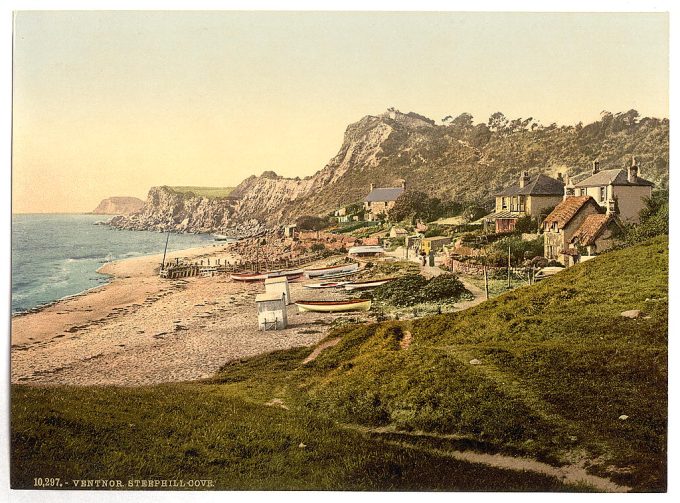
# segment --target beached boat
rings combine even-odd
[[[367,299],[350,299],[352,300],[330,301],[297,301],[296,303],[300,311],[325,312],[367,311],[370,309],[371,304],[371,300]]]
[[[345,290],[349,291],[356,290],[374,288],[380,286],[394,280],[396,278],[385,278],[387,279],[373,280],[362,281],[354,282],[349,282],[344,286]]]
[[[336,273],[325,274],[318,276],[316,276],[316,279],[323,280],[334,280],[338,278],[342,278],[355,275],[360,271],[357,269],[358,270]]]
[[[239,281],[249,282],[254,281],[264,281],[267,277],[267,273],[234,273],[230,275],[232,280]]]
[[[218,234],[213,234],[211,235],[215,241],[225,241],[231,238],[227,237],[229,236]]]
[[[272,271],[267,273],[267,279],[271,278],[284,277],[288,278],[290,280],[295,279],[301,277],[304,271],[301,268],[296,270],[286,270]]]
[[[300,270],[280,271],[271,271],[256,273],[234,273],[230,275],[231,279],[237,281],[263,281],[267,279],[282,277],[285,277],[290,280],[293,280],[302,276],[304,270],[298,269]]]
[[[356,272],[359,268],[359,263],[349,263],[347,264],[341,264],[339,265],[321,268],[308,269],[304,271],[305,276],[308,278],[323,276],[331,274],[350,272]]]
[[[314,289],[331,288],[336,288],[341,287],[347,284],[348,282],[344,281],[346,282],[331,282],[319,283],[315,283],[304,285],[302,285],[306,288]]]

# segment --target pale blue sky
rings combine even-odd
[[[368,114],[378,114],[390,106],[438,119],[468,111],[481,123],[499,109],[511,118],[533,116],[546,124],[596,121],[602,109],[616,112],[636,108],[642,115],[668,117],[668,18],[666,14],[451,13],[215,12],[22,12],[15,17],[13,211],[90,211],[104,196],[125,195],[144,196],[151,185],[235,185],[247,176],[269,170],[289,176],[313,174],[338,152],[345,126]],[[48,194],[35,194],[36,183],[52,187]]]

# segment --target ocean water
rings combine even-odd
[[[12,313],[24,311],[98,286],[107,282],[109,278],[96,272],[101,265],[112,260],[142,255],[163,253],[167,234],[154,232],[117,230],[101,225],[94,225],[96,221],[106,220],[111,217],[100,215],[51,214],[20,214],[12,216],[12,256],[11,307]],[[180,250],[215,242],[210,235],[170,234],[168,250]]]

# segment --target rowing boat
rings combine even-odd
[[[231,279],[237,281],[244,281],[248,282],[253,281],[261,281],[272,278],[285,277],[290,280],[296,279],[302,276],[304,270],[298,269],[300,270],[282,271],[273,271],[257,273],[234,273],[230,275]]]
[[[350,299],[352,300],[334,301],[297,301],[296,303],[300,311],[325,312],[342,312],[359,310],[360,311],[369,311],[371,304],[371,300],[367,299]]]
[[[347,284],[349,282],[326,282],[324,283],[315,283],[304,285],[302,285],[306,288],[314,289],[327,288],[334,288],[341,287]]]
[[[304,271],[305,276],[308,278],[316,277],[331,274],[349,272],[353,272],[359,269],[359,263],[350,263],[348,264],[344,264],[333,266],[321,268],[308,269]]]
[[[384,279],[376,280],[372,280],[353,282],[349,282],[344,285],[345,290],[349,291],[356,290],[374,288],[382,285],[394,280],[396,278],[386,278]]]
[[[350,276],[355,275],[360,271],[356,270],[352,270],[354,271],[350,271],[337,273],[324,274],[319,276],[316,276],[317,279],[324,280],[328,279],[328,280],[346,277]]]

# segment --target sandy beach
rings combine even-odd
[[[162,256],[153,255],[106,263],[99,272],[113,276],[110,283],[82,294],[59,301],[35,312],[14,316],[12,320],[11,383],[133,386],[198,379],[210,376],[227,362],[281,349],[314,345],[326,336],[333,320],[339,316],[352,318],[365,317],[365,313],[338,315],[299,312],[295,304],[288,307],[289,326],[286,330],[262,332],[258,330],[255,295],[264,291],[263,283],[245,284],[232,281],[227,275],[169,280],[159,278],[157,272]],[[202,258],[235,259],[225,243],[169,253],[167,261],[177,257],[195,260]],[[328,298],[339,299],[345,297],[342,291],[305,289],[298,280],[290,284],[291,300]]]

